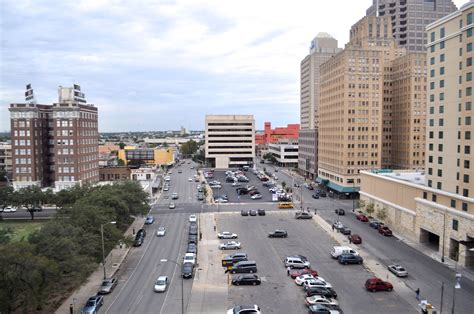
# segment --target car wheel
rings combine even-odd
[[[254,287],[256,285],[258,284],[255,282],[253,282]]]
[[[392,291],[392,288],[388,288],[387,291]]]
[[[253,273],[253,270],[250,270],[249,273]]]
[[[239,286],[241,284],[238,282],[236,282],[235,285]]]
[[[234,274],[237,272],[234,270],[231,272]]]
[[[345,262],[344,261],[344,265],[347,265],[349,263]]]
[[[374,288],[370,291],[375,292],[376,292],[376,289]]]
[[[362,261],[359,261],[359,264],[362,264]]]

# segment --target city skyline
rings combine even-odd
[[[302,56],[308,53],[311,40],[320,32],[327,32],[339,41],[341,47],[349,41],[347,31],[373,2],[370,0],[344,2],[344,13],[335,3],[319,4],[303,1],[295,3],[274,4],[269,11],[268,3],[225,3],[202,1],[159,1],[134,4],[103,1],[81,1],[77,5],[61,4],[38,5],[27,2],[5,2],[2,15],[2,36],[0,94],[0,131],[9,131],[8,104],[23,102],[24,85],[32,83],[38,103],[50,104],[56,99],[55,88],[60,85],[80,84],[88,97],[88,101],[97,106],[102,118],[99,122],[100,132],[161,130],[174,129],[184,124],[188,129],[202,129],[204,114],[254,114],[257,126],[268,120],[277,125],[299,122],[299,64]],[[458,7],[466,1],[454,1]]]

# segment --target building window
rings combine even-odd
[[[463,196],[465,197],[469,197],[469,190],[467,189],[463,189]]]
[[[430,84],[430,88],[432,91],[435,87],[435,84],[436,83],[432,82]]]
[[[466,66],[472,66],[472,57],[470,57],[466,59]]]
[[[445,60],[445,54],[441,54],[440,57],[440,62],[444,62]]]
[[[464,148],[464,153],[466,154],[470,154],[470,146],[466,145]]]
[[[437,189],[441,190],[442,188],[442,182],[437,182]]]
[[[437,201],[437,196],[434,194],[432,194],[432,201],[435,202]]]
[[[471,28],[467,30],[466,33],[466,37],[471,37],[472,35],[473,28]]]
[[[471,131],[465,131],[465,138],[466,140],[470,140],[471,138]]]
[[[467,87],[466,90],[466,96],[471,96],[472,94],[472,87]]]
[[[430,71],[430,77],[434,77],[435,75],[435,70],[433,69],[431,70]]]
[[[433,156],[428,156],[428,162],[431,163],[433,162]]]
[[[427,192],[423,192],[423,198],[426,199],[428,198]]]
[[[463,202],[462,205],[462,210],[464,211],[468,211],[468,204]]]
[[[466,25],[469,25],[473,23],[472,20],[472,12],[467,14],[467,18]]]
[[[431,57],[430,60],[430,65],[434,65],[435,63],[435,57]]]
[[[471,110],[472,104],[472,102],[466,102],[465,105],[465,110],[467,110],[467,111]]]
[[[443,92],[439,94],[439,99],[440,101],[444,101],[444,92]]]
[[[466,81],[471,81],[472,79],[472,72],[468,72],[467,74],[466,72]]]
[[[434,42],[435,40],[435,32],[431,32],[430,36],[431,42]]]
[[[440,114],[444,113],[444,105],[440,105],[439,108],[439,113],[442,113]],[[443,82],[444,84],[444,79]]]
[[[469,183],[469,175],[468,174],[464,174],[463,177],[463,182],[465,183]]]
[[[444,135],[444,132],[442,131],[437,132],[439,133],[438,136],[439,139],[443,139]]]
[[[430,95],[430,102],[434,102],[434,95]]]
[[[443,157],[439,156],[438,159],[438,164],[441,164],[439,165],[443,164]]]
[[[439,84],[440,88],[444,88],[445,85],[445,81],[444,80],[440,80]]]
[[[437,171],[437,175],[438,177],[442,177],[442,169],[438,169]]]
[[[441,28],[440,29],[440,38],[444,38],[445,36],[445,28],[443,27]]]
[[[429,150],[432,151],[433,151],[433,143],[430,143],[429,146]]]
[[[473,43],[468,43],[466,46],[466,48],[467,52],[471,52],[472,51],[472,47]]]
[[[444,75],[445,73],[445,69],[446,68],[442,67],[440,69],[440,75]]]
[[[464,160],[464,167],[465,169],[469,169],[470,167],[470,161],[468,160]]]
[[[439,126],[444,126],[444,119],[439,119]]]
[[[445,47],[445,41],[441,41],[440,44],[440,49],[444,49]]]
[[[452,229],[456,231],[458,230],[458,220],[454,219],[452,221]]]
[[[434,119],[430,119],[429,121],[429,125],[432,126],[434,126]]]
[[[450,205],[452,208],[456,208],[456,200],[451,199],[450,204]]]
[[[428,175],[432,175],[432,168],[428,168]]]
[[[443,151],[443,144],[438,144],[438,151],[441,152]]]
[[[432,45],[430,48],[430,52],[433,53],[435,52],[435,45]]]
[[[471,118],[472,117],[469,116],[465,117],[465,125],[471,125]]]

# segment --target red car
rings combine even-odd
[[[362,241],[361,237],[357,234],[351,234],[353,235],[349,235],[349,237],[348,237],[351,243],[356,244],[361,244],[362,242]]]
[[[308,268],[304,268],[306,269],[300,269],[291,271],[290,274],[291,278],[294,279],[299,276],[301,275],[308,274],[313,275],[311,276],[316,277],[318,276],[318,272],[315,270]]]
[[[371,278],[367,280],[365,284],[365,288],[369,291],[375,292],[378,291],[392,291],[394,286],[390,283],[379,278]]]
[[[392,236],[392,232],[387,226],[383,225],[381,225],[378,230],[379,233],[385,236]]]
[[[362,222],[368,222],[368,217],[363,214],[360,214],[356,215],[357,220],[360,220]]]

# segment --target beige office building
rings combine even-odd
[[[317,173],[317,136],[318,114],[320,87],[320,65],[342,50],[338,45],[337,40],[326,33],[320,33],[312,40],[310,48],[310,54],[305,57],[301,62],[300,67],[300,124],[299,143],[298,166],[299,170],[304,176],[312,179],[316,177]]]
[[[206,115],[205,126],[205,151],[206,163],[213,168],[223,169],[243,166],[246,165],[253,165],[255,156],[255,121],[253,115]]]
[[[390,145],[384,139],[390,139],[391,135],[390,121],[391,117],[384,111],[391,110],[391,68],[393,60],[405,54],[405,49],[397,48],[392,32],[390,18],[369,16],[362,19],[351,28],[350,35],[350,40],[343,51],[321,65],[321,94],[319,114],[318,159],[318,175],[317,182],[322,184],[339,193],[349,193],[356,192],[360,182],[359,177],[359,170],[374,169],[385,167],[390,155]]]
[[[391,226],[394,231],[414,241],[421,243],[433,249],[443,261],[448,258],[468,267],[474,267],[474,252],[470,251],[474,246],[474,186],[472,166],[474,159],[471,151],[473,126],[472,121],[473,86],[472,75],[474,67],[472,63],[474,39],[473,30],[474,1],[471,1],[458,10],[428,25],[426,29],[428,35],[427,56],[427,94],[425,171],[417,173],[384,173],[362,172],[361,199],[366,201],[365,207],[370,206],[375,208],[375,215]]]

